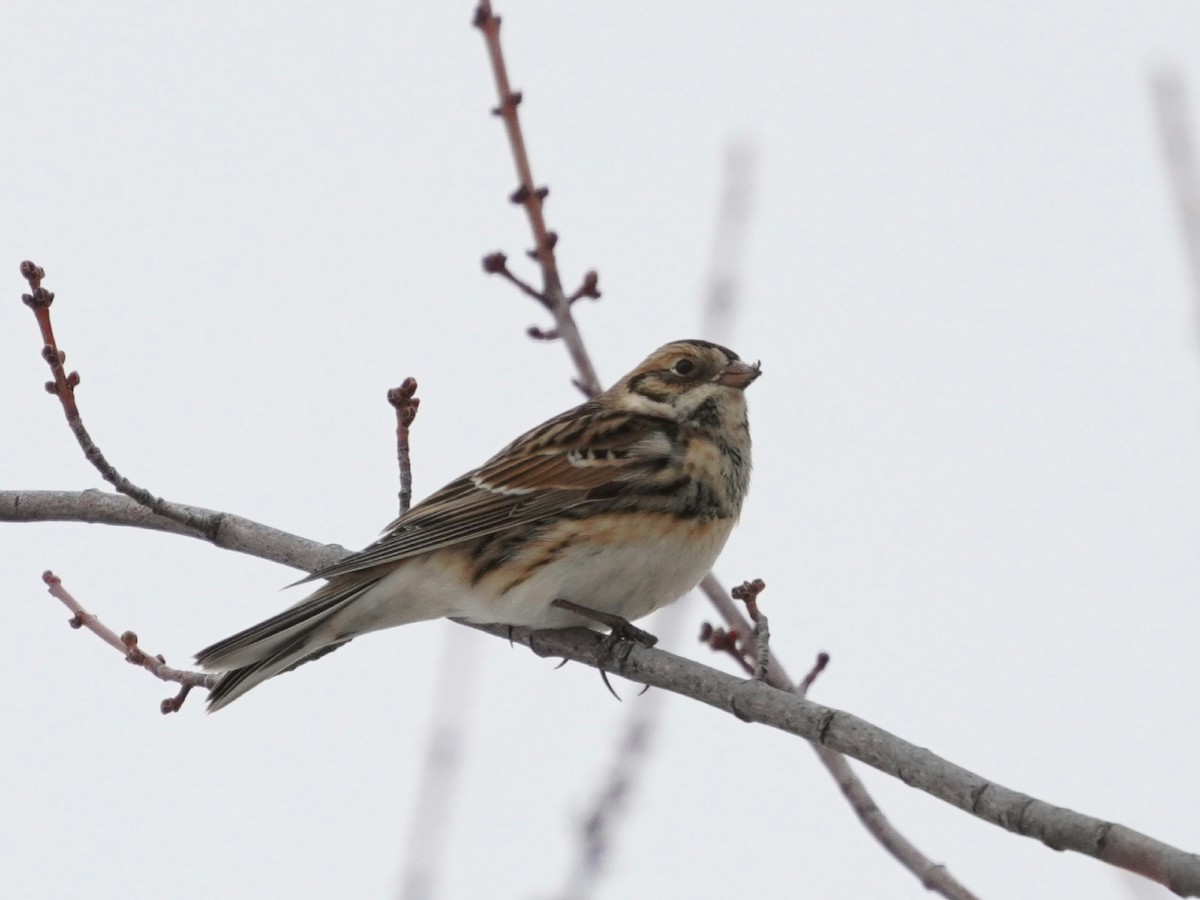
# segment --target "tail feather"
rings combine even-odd
[[[333,617],[372,588],[379,579],[337,579],[283,612],[208,647],[196,654],[196,660],[205,669],[222,673],[208,696],[208,711],[213,712],[225,706],[265,680],[332,651],[350,639],[324,627]]]
[[[211,713],[219,710],[261,683],[277,675],[292,670],[305,663],[321,657],[349,642],[349,638],[325,645],[313,650],[307,646],[311,634],[302,634],[262,661],[223,673],[211,690],[207,699],[207,711]],[[314,629],[323,624],[323,620],[314,624]]]

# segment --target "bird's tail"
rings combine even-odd
[[[351,639],[329,627],[331,619],[377,584],[380,578],[359,576],[336,578],[293,606],[274,616],[200,651],[195,658],[200,667],[221,674],[208,696],[208,712],[216,712],[265,680],[327,654]]]

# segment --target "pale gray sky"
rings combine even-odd
[[[743,520],[717,570],[729,582],[762,576],[776,649],[795,671],[825,648],[834,660],[812,694],[1012,787],[1200,850],[1199,788],[1200,380],[1197,328],[1149,99],[1149,74],[1163,61],[1180,65],[1200,121],[1200,8],[1192,2],[997,4],[510,2],[499,7],[537,179],[551,186],[548,214],[568,282],[596,266],[605,298],[578,313],[602,378],[618,375],[663,341],[696,334],[724,149],[731,138],[757,146],[759,184],[734,347],[766,371],[750,393],[757,473]],[[528,342],[524,327],[547,322],[538,307],[480,271],[481,255],[502,248],[517,264],[530,239],[521,212],[504,200],[516,182],[470,4],[9,4],[0,45],[0,168],[0,366],[3,487],[99,487],[42,386],[47,376],[16,264],[28,257],[47,268],[58,336],[83,381],[79,397],[96,442],[129,476],[171,499],[228,510],[314,538],[360,547],[394,514],[396,483],[389,387],[414,374],[424,402],[412,438],[418,498],[479,462],[520,431],[577,401],[562,347]],[[195,697],[178,717],[158,716],[166,689],[66,623],[38,576],[53,567],[87,607],[174,662],[296,599],[278,592],[296,573],[181,539],[100,527],[44,525],[2,528],[0,698],[0,878],[5,896],[120,898],[137,889],[172,898],[394,895],[446,623],[384,632],[264,687],[213,718]],[[665,730],[599,896],[926,897],[919,885],[868,839],[811,753],[800,741],[667,697]],[[574,849],[576,820],[593,795],[624,713],[594,674],[472,635],[481,682],[442,897],[546,897],[561,884]],[[1125,898],[1129,889],[1108,867],[1004,833],[859,765],[881,805],[913,841],[984,897]],[[691,639],[709,610],[697,603],[674,650],[724,667]]]

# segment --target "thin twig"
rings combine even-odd
[[[493,13],[490,0],[480,0],[472,22],[483,32],[500,103],[492,111],[503,120],[518,175],[518,187],[509,198],[525,208],[534,240],[533,258],[537,260],[543,279],[542,292],[533,291],[509,273],[508,277],[537,299],[551,312],[555,321],[554,331],[541,333],[561,338],[566,346],[579,375],[577,383],[587,396],[597,396],[602,388],[571,312],[571,299],[583,296],[599,297],[595,271],[586,274],[582,287],[568,298],[564,292],[554,251],[558,236],[546,227],[543,208],[549,189],[535,185],[518,114],[523,95],[512,90],[499,38],[501,19]]]
[[[715,652],[727,654],[737,662],[749,676],[754,676],[756,667],[747,661],[746,654],[739,643],[740,635],[736,630],[728,630],[720,626],[714,626],[705,621],[701,626],[699,641],[707,646]]]
[[[943,864],[935,863],[926,857],[894,827],[878,807],[860,779],[854,773],[846,757],[842,753],[818,746],[818,754],[832,776],[839,789],[866,830],[896,859],[916,877],[925,889],[953,900],[978,900],[977,896],[953,877]]]
[[[1197,159],[1197,144],[1188,109],[1187,96],[1181,75],[1175,67],[1161,70],[1152,80],[1152,89],[1168,175],[1179,218],[1185,261],[1191,275],[1197,326],[1200,326],[1200,168]]]
[[[412,473],[409,440],[409,430],[416,416],[421,401],[415,395],[418,385],[414,378],[408,376],[399,387],[390,389],[387,394],[388,402],[395,408],[397,423],[397,453],[400,483],[399,498],[399,511],[402,516],[407,512],[411,504],[412,492]]]
[[[514,274],[507,266],[507,256],[498,251],[485,256],[482,261],[483,268],[486,273],[499,275],[511,283],[528,296],[550,309],[550,303],[544,294]]]
[[[68,424],[87,460],[96,468],[103,478],[118,490],[159,515],[172,519],[191,528],[203,529],[204,524],[185,517],[179,517],[179,509],[122,476],[106,458],[95,443],[83,423],[76,399],[75,390],[81,380],[77,371],[66,373],[64,366],[67,354],[59,348],[53,331],[50,309],[56,295],[42,287],[45,270],[28,260],[20,263],[20,272],[29,284],[32,293],[22,295],[22,301],[33,310],[43,341],[42,355],[50,367],[54,379],[45,384],[46,391],[58,397]]]
[[[160,704],[161,713],[167,714],[179,711],[188,694],[193,687],[211,688],[218,676],[194,671],[176,669],[166,665],[164,657],[148,653],[140,648],[137,635],[129,630],[120,635],[102,623],[94,614],[87,612],[77,600],[62,586],[61,579],[49,570],[41,577],[48,587],[49,593],[64,604],[74,614],[68,623],[75,629],[86,628],[121,653],[127,661],[144,669],[163,681],[179,684],[181,689],[174,697],[165,699]]]
[[[731,597],[731,592],[727,591],[714,573],[710,571],[698,586],[718,612],[730,632],[744,637],[740,650],[748,659],[757,660],[758,654],[753,625],[742,613]],[[767,663],[766,682],[786,690],[790,689],[791,681],[775,653],[769,653]]]
[[[817,753],[862,824],[891,854],[914,873],[926,889],[957,900],[970,900],[976,896],[951,877],[944,865],[933,863],[895,829],[879,808],[861,780],[854,774],[845,755],[814,743]],[[811,668],[793,690],[799,696],[804,697],[816,679],[828,666],[830,657],[828,653],[820,652]]]
[[[801,696],[806,696],[809,690],[817,678],[827,667],[830,661],[830,656],[826,651],[819,652],[813,665],[800,682],[795,686],[795,692]]]
[[[450,834],[452,803],[461,782],[466,743],[466,728],[475,691],[478,656],[466,633],[456,628],[445,632],[435,684],[437,694],[433,703],[424,760],[418,783],[418,792],[410,814],[408,841],[400,883],[400,897],[404,900],[424,900],[433,896]],[[387,394],[389,403],[395,408],[397,421],[397,452],[400,484],[399,511],[402,517],[411,506],[413,480],[409,439],[420,401],[415,395],[418,385],[410,376]]]
[[[766,586],[762,579],[754,579],[734,588],[731,592],[733,599],[742,601],[746,607],[754,626],[753,632],[755,652],[755,664],[753,668],[753,676],[755,680],[765,680],[770,660],[770,633],[768,619],[758,606],[757,599]]]

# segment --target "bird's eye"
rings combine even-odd
[[[674,372],[679,375],[684,376],[690,375],[695,369],[695,362],[687,358],[682,358],[676,362],[673,368]]]

